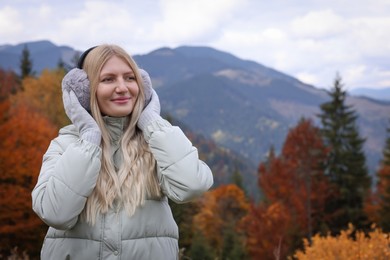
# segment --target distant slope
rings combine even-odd
[[[318,123],[316,115],[320,112],[319,105],[329,100],[327,93],[323,90],[301,82],[294,78],[254,62],[240,59],[230,54],[206,47],[180,47],[174,49],[162,48],[145,55],[135,56],[139,65],[149,71],[153,79],[154,84],[160,96],[163,108],[193,129],[211,138],[217,143],[239,153],[255,163],[262,161],[270,147],[274,146],[278,152],[283,143],[288,130],[296,124],[301,117],[309,117]],[[352,105],[359,115],[359,124],[362,136],[367,139],[365,148],[370,169],[374,170],[380,159],[390,112],[390,104],[370,99],[355,97],[350,96],[347,102]]]
[[[374,99],[388,101],[390,102],[390,87],[386,88],[379,89],[363,88],[351,89],[351,94],[355,96],[363,96]]]
[[[255,62],[241,59],[231,54],[207,47],[197,47],[184,46],[173,49],[169,48],[161,48],[144,55],[135,55],[134,57],[139,65],[150,73],[154,86],[160,97],[163,112],[172,116],[206,139],[212,139],[217,145],[237,154],[255,166],[263,159],[272,145],[276,151],[280,150],[289,129],[295,126],[301,117],[311,118],[318,123],[319,105],[330,100],[325,90],[306,84],[290,76]],[[389,125],[390,109],[389,102],[351,95],[346,101],[358,112],[361,135],[366,139],[365,150],[371,172],[378,165],[386,136],[386,129]],[[38,42],[26,43],[32,55],[34,70],[39,73],[43,68],[55,68],[61,59],[71,66],[73,57],[80,53],[69,47],[56,46],[47,40]],[[17,70],[23,43],[15,46],[7,45],[0,46],[0,66]]]
[[[22,43],[15,45],[0,45],[0,68],[12,70],[19,74],[20,70],[20,60],[22,51],[26,45],[30,53],[30,57],[33,63],[33,71],[39,75],[43,69],[48,68],[53,68],[57,67],[60,61],[64,62],[66,66],[73,67],[72,59],[80,53],[67,46],[58,46],[49,41],[44,40],[32,42]]]

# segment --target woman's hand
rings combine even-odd
[[[73,69],[65,76],[62,82],[63,100],[65,111],[69,118],[79,131],[81,139],[95,144],[99,146],[101,142],[101,132],[96,122],[93,118],[81,104],[78,97],[83,95],[79,94],[80,89],[85,89],[85,84],[87,84],[89,89],[89,82],[86,75],[84,71],[79,69]],[[75,94],[78,93],[79,95]],[[89,105],[89,99],[88,102]]]
[[[149,75],[145,70],[141,69],[139,69],[142,79],[142,81],[144,89],[144,93],[145,101],[144,108],[148,105],[152,97],[152,92],[153,88],[152,87],[152,83]]]
[[[148,124],[160,118],[160,104],[158,96],[154,89],[152,89],[152,93],[150,102],[149,103],[144,109],[141,114],[137,124],[139,128],[143,131],[144,131]]]

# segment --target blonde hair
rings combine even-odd
[[[99,213],[107,213],[110,208],[117,207],[124,207],[130,217],[138,206],[142,206],[147,198],[161,198],[162,195],[157,177],[156,168],[156,162],[145,140],[141,131],[137,127],[137,122],[144,106],[144,91],[140,74],[136,63],[125,50],[118,46],[105,44],[94,48],[86,57],[83,68],[86,72],[90,81],[91,100],[90,101],[92,114],[102,132],[102,162],[100,171],[95,188],[92,193],[88,198],[82,216],[87,222],[93,225]],[[123,158],[121,166],[116,172],[111,154],[111,139],[98,106],[96,94],[101,70],[105,63],[113,56],[119,57],[131,67],[135,75],[139,88],[139,94],[134,106],[132,113],[128,116],[128,124],[121,139],[121,147]]]

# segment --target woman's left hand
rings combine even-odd
[[[144,95],[145,101],[144,108],[148,105],[151,100],[152,96],[152,90],[153,92],[152,83],[149,74],[144,70],[143,69],[139,69],[142,79],[142,81],[144,89]]]
[[[152,93],[150,102],[149,103],[144,109],[141,113],[140,117],[137,123],[138,127],[143,131],[144,131],[147,125],[156,120],[160,118],[160,104],[158,96],[154,89],[152,89]]]

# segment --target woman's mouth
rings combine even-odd
[[[122,97],[118,98],[112,99],[113,102],[117,104],[123,104],[127,103],[130,99],[130,97]]]

